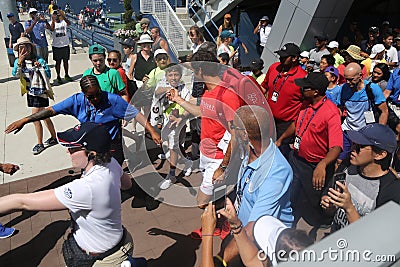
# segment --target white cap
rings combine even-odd
[[[253,232],[255,240],[258,245],[270,259],[275,266],[276,262],[276,256],[275,252],[276,244],[278,237],[283,230],[287,228],[282,222],[274,217],[267,215],[261,217],[255,222]]]
[[[156,58],[157,55],[162,54],[167,54],[168,55],[167,51],[161,48],[162,49],[157,49],[154,54],[154,58]]]
[[[302,51],[304,52],[300,53],[300,57],[305,58],[309,58],[309,52],[307,51]]]
[[[28,12],[28,14],[31,14],[33,12],[38,12],[37,9],[33,8],[30,8]]]
[[[332,41],[326,46],[329,48],[338,48],[339,47],[339,43],[336,41]]]
[[[371,51],[370,58],[375,58],[375,56],[379,53],[383,52],[385,49],[384,45],[382,44],[377,44],[373,46]]]

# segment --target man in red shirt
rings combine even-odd
[[[230,126],[233,120],[236,109],[241,106],[241,101],[237,94],[232,90],[227,88],[230,86],[223,81],[218,75],[220,71],[220,65],[215,55],[204,51],[197,51],[193,56],[191,60],[191,67],[197,80],[204,82],[206,90],[201,98],[200,106],[196,105],[196,100],[186,101],[177,95],[174,89],[170,91],[170,99],[178,104],[194,116],[201,116],[200,170],[202,170],[203,180],[197,198],[199,207],[205,207],[211,199],[214,187],[213,180],[223,174],[228,165],[230,157]]]
[[[296,119],[301,107],[302,99],[302,95],[299,87],[294,83],[294,79],[306,77],[307,72],[300,67],[299,64],[300,49],[295,43],[286,43],[279,51],[275,51],[279,56],[280,61],[271,65],[268,70],[265,78],[261,85],[267,92],[267,99],[275,120],[277,135],[278,139]],[[287,159],[290,151],[289,143],[294,140],[291,138],[283,139],[280,145],[280,150]]]
[[[296,122],[291,124],[286,132],[281,137],[281,139],[290,136],[294,136],[294,150],[290,153],[289,162],[293,170],[294,176],[291,193],[291,200],[296,222],[302,217],[312,226],[317,227],[330,223],[331,218],[325,214],[320,206],[320,200],[322,196],[322,191],[328,184],[333,175],[335,163],[343,147],[343,136],[339,111],[334,103],[327,99],[325,93],[329,82],[324,74],[314,72],[302,79],[296,79],[295,83],[300,87],[305,100]],[[277,143],[281,142],[278,138]]]

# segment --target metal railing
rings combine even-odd
[[[184,50],[188,50],[188,38],[187,33],[185,28],[176,14],[169,4],[167,0],[155,0],[151,1],[140,1],[140,7],[142,14],[151,14],[157,21],[161,29],[165,35],[169,44],[171,50],[178,58],[178,51]]]
[[[196,10],[194,7],[195,5],[200,8],[200,9],[205,15],[209,22],[211,22],[211,23],[217,31],[218,33],[218,27],[213,20],[209,14],[205,9],[202,3],[199,2],[201,1],[195,0],[193,2],[192,0],[188,6],[189,14],[192,12],[194,15],[202,25],[204,29],[208,34],[213,41],[216,42],[215,38],[210,31],[206,25],[207,21],[206,23],[205,20],[202,19],[198,13],[199,10]]]

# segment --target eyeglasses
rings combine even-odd
[[[69,155],[70,153],[71,155],[81,150],[83,150],[83,147],[71,147],[73,148],[68,148]]]
[[[118,62],[118,59],[116,58],[107,58],[107,60],[110,64],[110,62],[114,62],[114,63]]]
[[[370,145],[362,145],[354,143],[353,142],[352,149],[353,150],[358,154],[360,153],[361,149],[363,149],[369,146]]]
[[[231,124],[230,127],[231,130],[241,130],[245,131],[247,129],[239,127],[234,125],[235,124]]]

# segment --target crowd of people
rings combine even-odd
[[[89,47],[89,59],[93,66],[85,71],[80,81],[81,91],[49,107],[52,92],[49,83],[48,52],[45,28],[53,32],[52,48],[58,83],[68,82],[69,41],[65,34],[69,23],[62,11],[53,10],[51,24],[33,8],[28,11],[31,18],[22,28],[11,13],[7,14],[13,28],[9,45],[18,53],[12,75],[19,77],[27,95],[28,107],[32,107],[32,114],[6,126],[6,133],[19,131],[28,123],[34,122],[38,141],[32,151],[36,156],[47,146],[59,144],[68,148],[73,166],[83,169],[82,178],[55,189],[36,193],[11,195],[0,198],[0,213],[18,210],[53,210],[68,209],[74,222],[71,234],[62,247],[67,266],[79,263],[89,266],[117,266],[133,252],[132,238],[121,223],[120,190],[132,187],[130,177],[121,169],[124,161],[122,132],[127,123],[140,123],[158,146],[167,148],[158,157],[169,160],[168,174],[157,186],[166,191],[177,182],[177,163],[184,162],[183,175],[190,178],[195,161],[199,163],[202,179],[197,195],[198,207],[204,209],[200,228],[192,232],[191,237],[203,240],[201,267],[223,266],[239,260],[246,266],[269,266],[281,261],[273,252],[300,250],[314,243],[314,237],[296,228],[301,218],[315,229],[328,228],[334,233],[390,201],[400,202],[399,158],[398,145],[400,130],[400,70],[397,66],[400,38],[390,31],[371,26],[367,38],[331,40],[323,33],[315,37],[315,47],[308,51],[301,51],[298,44],[288,42],[275,52],[280,59],[263,73],[264,63],[260,57],[251,61],[250,71],[243,74],[234,68],[240,65],[239,46],[247,53],[247,46],[236,36],[231,14],[225,14],[216,44],[206,41],[200,27],[192,26],[188,31],[192,53],[179,59],[183,64],[172,63],[167,41],[160,36],[160,27],[151,27],[149,19],[142,18],[139,22],[142,33],[138,40],[127,38],[121,42],[127,61],[123,65],[121,51],[108,51],[98,43]],[[70,115],[80,120],[80,125],[58,134],[50,118],[59,114]],[[257,48],[260,54],[266,46],[271,27],[268,16],[263,16],[253,31],[261,38]],[[225,244],[218,255],[212,256],[212,236],[221,236]],[[226,189],[218,215],[214,193]],[[1,164],[1,171],[12,174],[19,169],[15,165]],[[51,137],[44,143],[41,120],[45,121]],[[190,130],[191,150],[184,149],[185,135]],[[1,226],[3,238],[12,235],[14,229]],[[60,77],[61,61],[64,67],[65,80]],[[266,256],[260,260],[259,247]]]

